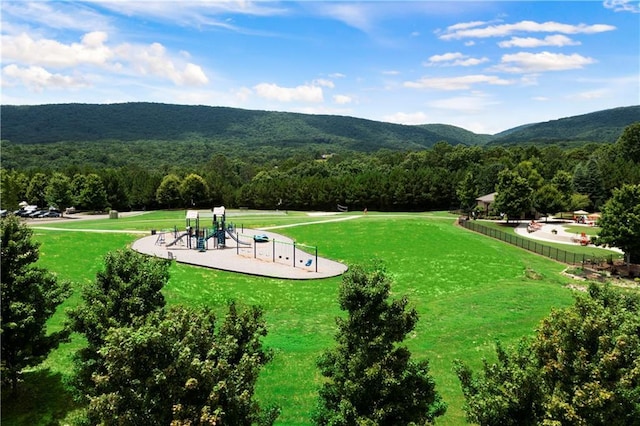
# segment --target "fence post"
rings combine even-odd
[[[296,266],[295,261],[296,247],[296,243],[294,240],[293,245],[293,267],[295,268]]]

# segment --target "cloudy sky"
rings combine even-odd
[[[640,103],[640,2],[623,0],[588,1],[360,1],[305,1],[299,2],[198,0],[194,1],[51,1],[1,0],[2,104],[155,102],[342,115],[407,124],[442,123],[456,125],[478,133],[496,133],[514,126]]]

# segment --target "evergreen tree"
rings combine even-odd
[[[329,380],[320,388],[318,405],[312,421],[319,425],[392,425],[429,424],[446,411],[446,406],[435,389],[435,384],[429,373],[428,361],[414,362],[408,349],[400,344],[414,328],[418,320],[417,311],[407,308],[408,302],[406,298],[388,301],[392,281],[380,267],[370,272],[360,267],[353,267],[344,275],[339,293],[340,307],[347,312],[347,318],[337,318],[338,331],[336,337],[337,346],[323,354],[318,363],[321,373]]]
[[[67,338],[69,333],[67,328],[46,335],[46,324],[57,308],[71,293],[69,282],[58,282],[55,276],[46,270],[34,266],[39,257],[39,244],[31,240],[32,231],[16,217],[10,216],[0,220],[1,246],[0,264],[1,306],[1,362],[2,384],[10,383],[14,391],[17,387],[21,372],[25,367],[37,365],[47,357],[51,350],[57,347],[59,343]]]
[[[94,387],[92,375],[103,373],[103,360],[99,352],[104,343],[109,329],[129,326],[137,319],[163,308],[166,303],[161,291],[169,278],[168,261],[139,254],[129,249],[108,253],[105,257],[105,269],[98,272],[95,282],[83,288],[82,295],[83,303],[68,312],[70,326],[73,331],[83,334],[88,343],[87,347],[80,350],[76,356],[76,375],[74,380],[77,388],[86,395],[92,394]]]

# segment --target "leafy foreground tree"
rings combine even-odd
[[[0,220],[1,246],[0,262],[1,310],[1,365],[2,385],[11,384],[12,390],[16,391],[21,372],[25,367],[37,365],[47,357],[50,352],[70,335],[66,327],[51,334],[46,334],[46,323],[55,312],[57,307],[70,295],[70,284],[66,282],[58,282],[55,276],[47,270],[33,266],[39,259],[39,244],[31,240],[32,231],[14,215]]]
[[[339,293],[339,304],[348,314],[346,318],[338,318],[337,347],[324,353],[317,363],[322,373],[329,380],[320,388],[318,405],[312,421],[319,425],[391,425],[428,424],[446,411],[446,405],[435,390],[435,384],[429,373],[428,361],[413,362],[408,348],[398,345],[414,328],[419,318],[415,309],[407,310],[407,298],[388,302],[391,280],[381,268],[368,272],[360,267],[353,267],[343,278]]]
[[[135,321],[131,327],[112,328],[107,334],[104,345],[99,352],[105,361],[103,374],[93,376],[97,394],[90,398],[87,421],[91,424],[172,425],[234,425],[273,424],[279,413],[278,409],[261,410],[254,398],[254,389],[261,367],[270,360],[270,354],[262,350],[261,337],[267,335],[261,309],[254,307],[239,311],[235,304],[230,303],[228,316],[216,330],[216,317],[210,310],[175,307],[167,312],[157,311]]]
[[[83,303],[68,312],[70,328],[86,337],[88,344],[76,354],[76,372],[74,384],[84,396],[92,396],[94,389],[93,374],[102,374],[103,360],[99,352],[104,344],[109,329],[130,326],[138,319],[163,308],[166,304],[161,290],[169,280],[168,261],[139,254],[131,250],[122,250],[109,253],[105,256],[105,269],[97,273],[96,281],[84,288],[82,293]]]
[[[466,400],[466,410],[468,421],[482,425],[640,425],[640,297],[635,294],[627,294],[593,284],[589,288],[588,296],[578,296],[573,307],[553,311],[549,317],[543,320],[532,341],[522,340],[513,352],[508,352],[497,346],[498,361],[492,365],[485,361],[482,373],[475,375],[470,368],[457,361],[456,368]]]
[[[598,236],[593,242],[597,245],[610,245],[621,249],[626,255],[628,262],[640,264],[640,185],[624,185],[622,188],[614,190],[613,196],[604,205],[599,223],[601,230]]]

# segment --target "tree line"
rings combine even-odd
[[[12,216],[0,220],[2,279],[2,384],[17,389],[22,369],[38,364],[73,331],[85,336],[87,344],[76,353],[73,385],[84,408],[77,424],[272,425],[280,414],[277,406],[261,406],[254,398],[255,384],[262,368],[273,356],[261,343],[267,333],[262,308],[229,302],[225,318],[219,319],[209,308],[167,307],[161,291],[169,279],[169,260],[143,256],[128,249],[109,253],[95,281],[82,289],[82,303],[68,311],[68,320],[62,331],[46,335],[46,321],[69,295],[69,283],[60,282],[47,270],[34,266],[38,258],[38,244],[31,241],[32,230]],[[454,364],[465,398],[465,411],[469,421],[483,425],[526,425],[549,424],[584,425],[640,425],[640,298],[635,294],[591,283],[587,295],[576,294],[574,306],[554,311],[541,322],[533,337],[523,338],[515,348],[496,347],[497,362],[485,362],[478,373],[458,360]],[[343,276],[337,300],[345,315],[336,319],[335,347],[327,349],[316,364],[325,380],[318,389],[317,406],[310,418],[315,425],[427,425],[445,413],[447,406],[438,393],[427,360],[416,361],[403,342],[420,319],[406,297],[390,299],[392,280],[380,264],[368,267],[354,266]]]
[[[156,169],[131,166],[112,168],[67,167],[60,169],[41,168],[28,170],[1,169],[2,208],[14,209],[21,200],[44,207],[52,205],[62,209],[71,205],[81,210],[183,208],[209,207],[216,205],[264,209],[335,210],[337,204],[348,206],[351,210],[416,211],[443,209],[472,209],[477,197],[493,192],[517,198],[516,202],[498,201],[497,205],[511,213],[533,211],[541,213],[578,209],[597,210],[622,184],[640,184],[640,122],[627,127],[617,142],[612,144],[591,144],[564,150],[557,146],[469,147],[441,142],[426,150],[403,152],[382,150],[372,154],[357,153],[296,155],[267,164],[216,154],[203,166]]]

